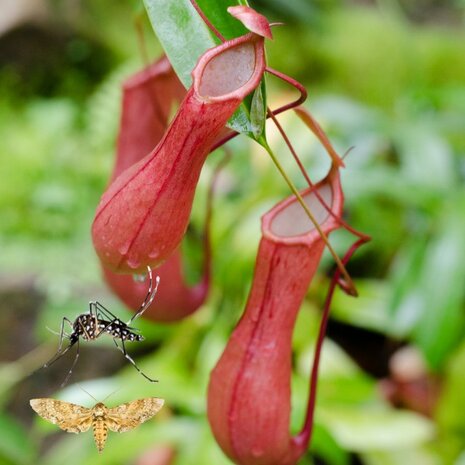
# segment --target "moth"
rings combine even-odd
[[[157,292],[158,286],[160,280],[158,276],[156,278],[156,283],[153,287],[152,270],[148,265],[149,286],[147,294],[140,307],[128,322],[124,323],[98,301],[91,301],[89,304],[89,311],[77,316],[74,322],[65,317],[62,320],[60,333],[55,333],[60,337],[58,349],[56,353],[43,367],[47,368],[63,356],[75,345],[77,346],[76,355],[69,371],[65,379],[62,384],[62,388],[67,383],[79,358],[79,346],[81,338],[86,341],[93,341],[105,334],[111,336],[117,348],[122,352],[124,356],[139,372],[143,376],[151,382],[157,382],[157,380],[151,378],[144,373],[140,369],[126,350],[126,341],[137,342],[144,340],[138,329],[131,326],[131,324],[136,318],[140,317],[151,304]],[[66,322],[71,328],[71,332],[67,335],[65,327]],[[69,340],[69,344],[63,347],[63,342],[65,338]],[[117,343],[120,342],[121,346]]]
[[[48,398],[31,399],[30,404],[32,408],[38,415],[56,425],[65,431],[75,433],[86,432],[92,425],[94,438],[99,453],[103,450],[107,439],[108,430],[122,433],[131,430],[154,416],[163,406],[164,400],[160,398],[150,397],[125,403],[113,408],[106,407],[102,402],[98,402],[94,407],[89,408],[64,401]]]

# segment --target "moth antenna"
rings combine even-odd
[[[94,400],[98,403],[99,401],[91,394],[80,385],[78,383],[78,387],[84,392],[88,395]]]
[[[111,396],[121,390],[121,388],[119,388],[113,391],[104,398],[102,402],[103,403]]]

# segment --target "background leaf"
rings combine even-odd
[[[1,414],[0,417],[0,463],[7,465],[11,464],[28,465],[34,462],[35,449],[31,443],[24,440],[25,432],[23,428],[15,421],[7,415]]]

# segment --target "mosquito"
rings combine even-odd
[[[138,329],[130,326],[133,321],[142,315],[151,304],[154,299],[157,292],[160,279],[158,275],[155,279],[155,286],[153,286],[153,280],[151,267],[147,266],[149,281],[149,286],[147,294],[140,307],[127,323],[125,323],[117,317],[109,310],[97,301],[93,301],[89,302],[89,311],[78,316],[73,322],[66,317],[62,318],[61,329],[59,335],[59,346],[56,353],[44,366],[44,368],[48,367],[54,363],[62,357],[75,345],[77,346],[76,355],[69,371],[61,387],[65,386],[69,380],[75,367],[79,357],[80,339],[87,341],[92,341],[98,339],[103,333],[111,336],[117,348],[122,352],[124,356],[136,369],[141,375],[151,382],[158,382],[158,380],[150,378],[140,369],[132,358],[127,352],[125,342],[143,341],[144,337],[140,334]],[[65,328],[66,323],[70,326],[72,330],[70,334],[66,333]],[[63,348],[63,342],[65,338],[69,340],[69,344]]]

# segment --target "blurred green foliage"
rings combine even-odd
[[[371,7],[349,6],[340,1],[288,2],[276,0],[265,3],[273,21],[284,17],[289,25],[274,28],[275,41],[268,43],[270,65],[303,81],[309,89],[310,99],[306,105],[325,128],[341,154],[351,147],[343,175],[348,221],[374,239],[356,255],[350,267],[361,295],[357,300],[337,292],[333,307],[333,321],[418,347],[443,387],[432,418],[392,407],[381,397],[375,377],[357,366],[337,343],[328,339],[324,351],[312,451],[330,465],[349,465],[356,453],[364,465],[465,463],[465,424],[463,418],[465,374],[464,354],[465,202],[465,32],[458,18],[464,3],[428,2],[417,24],[420,1],[409,4],[381,1]],[[25,73],[11,61],[0,69],[0,213],[1,276],[34,275],[47,300],[33,328],[39,344],[53,347],[56,341],[45,326],[56,329],[63,316],[74,317],[91,298],[101,300],[116,314],[126,315],[122,305],[103,288],[89,233],[96,203],[105,187],[112,164],[120,101],[120,84],[125,77],[143,65],[133,20],[144,11],[139,1],[113,2],[82,2],[76,15],[66,11],[66,2],[51,2],[54,19],[45,29],[50,34],[67,29],[65,45],[49,51],[49,60]],[[144,382],[130,365],[112,376],[80,384],[99,399],[118,389],[106,403],[111,405],[152,394],[166,399],[166,406],[156,419],[125,435],[111,435],[105,452],[98,456],[90,434],[68,435],[39,420],[16,417],[8,400],[27,374],[25,357],[0,365],[0,392],[5,411],[0,417],[0,464],[127,464],[156,444],[172,444],[182,465],[229,463],[213,440],[205,416],[205,394],[208,377],[244,307],[260,235],[259,216],[289,192],[262,149],[244,139],[232,141],[233,158],[224,172],[216,198],[213,225],[214,255],[214,282],[209,300],[196,315],[174,326],[140,323],[149,343],[140,366],[162,380],[156,387]],[[312,349],[318,325],[322,290],[311,289],[298,321],[294,338],[296,371],[293,381],[293,432],[298,430],[304,414]],[[328,165],[323,151],[294,116],[284,114],[281,120],[314,180],[323,175]],[[219,157],[214,155],[207,161],[194,206],[192,226],[202,229],[207,183]],[[271,125],[267,135],[289,174],[302,187],[304,182]],[[75,384],[52,395],[85,405],[94,403]],[[286,87],[269,78],[270,106],[292,97]],[[160,52],[146,19],[142,24],[151,58]],[[341,254],[350,242],[347,235],[335,234],[332,242]],[[317,283],[325,285],[331,260],[327,257]],[[434,22],[439,7],[445,18],[455,17],[455,22]],[[0,37],[0,61],[3,47],[11,43],[11,36]],[[40,442],[55,435],[44,452]],[[310,454],[301,463],[314,463]],[[37,384],[36,397],[45,395]],[[51,73],[47,63],[58,63]],[[32,44],[21,40],[26,51]],[[360,338],[359,349],[368,351]],[[19,28],[13,37],[23,37]]]

